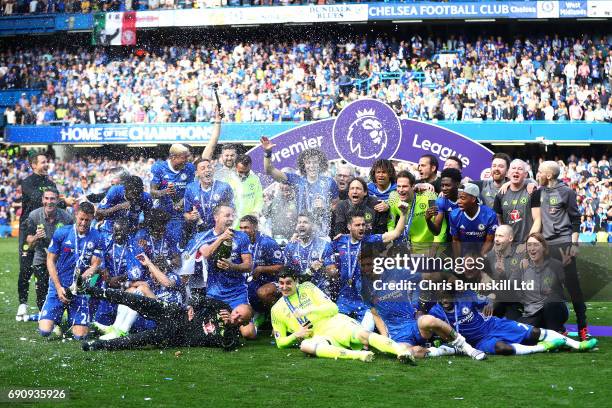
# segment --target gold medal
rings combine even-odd
[[[351,277],[349,280],[348,278],[348,283],[349,287],[352,287],[353,285],[353,280]]]

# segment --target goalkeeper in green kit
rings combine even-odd
[[[369,346],[380,351],[396,355],[401,362],[414,364],[414,357],[408,347],[399,344],[388,338],[366,330],[353,319],[345,315],[338,313],[338,308],[325,294],[310,282],[299,283],[296,273],[288,269],[279,274],[279,286],[282,296],[272,308],[271,312],[273,329],[276,343],[278,348],[285,348],[299,343],[301,352],[315,356],[325,358],[361,360],[368,363],[373,360],[374,352],[362,350],[364,346]]]

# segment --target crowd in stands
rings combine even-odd
[[[23,97],[15,107],[4,112],[6,124],[42,124],[57,121],[72,123],[126,123],[209,122],[215,104],[211,84],[217,83],[227,122],[309,121],[333,117],[347,104],[360,97],[369,96],[388,102],[401,117],[423,120],[521,121],[542,120],[594,122],[612,122],[612,101],[609,96],[612,73],[611,44],[605,35],[600,37],[584,35],[566,37],[552,34],[538,37],[484,37],[468,38],[460,35],[443,38],[413,36],[409,38],[391,39],[358,37],[339,43],[281,42],[236,42],[217,47],[202,45],[157,47],[137,56],[113,56],[102,48],[11,48],[0,52],[0,89],[34,88],[42,90],[41,96]]]
[[[321,5],[341,3],[334,0],[1,0],[0,15],[56,13],[77,13],[131,11],[186,9],[199,9],[216,7],[267,6],[308,5],[312,4]],[[397,3],[413,3],[425,0],[398,0]],[[431,2],[452,2],[460,0],[427,0]],[[360,3],[360,0],[340,2],[343,3]],[[477,2],[483,0],[467,0]]]

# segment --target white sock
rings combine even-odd
[[[546,351],[543,345],[537,345],[529,346],[516,343],[511,344],[511,345],[515,350],[515,354],[518,355],[524,355],[542,352]]]
[[[112,325],[113,328],[117,329],[121,326],[123,321],[124,321],[127,314],[131,309],[125,305],[119,304],[117,308],[117,312],[115,321]]]
[[[454,355],[456,352],[454,348],[444,345],[439,346],[441,347],[431,347],[427,349],[428,351],[426,357],[437,357],[449,355]]]
[[[373,332],[375,328],[375,323],[374,318],[370,310],[368,310],[364,315],[364,316],[361,322],[361,326],[365,329],[371,332]]]
[[[549,341],[555,339],[565,339],[566,345],[574,349],[580,349],[580,342],[572,339],[568,337],[564,336],[553,330],[545,329],[540,328],[540,332],[541,332],[539,340],[542,341]]]
[[[129,333],[131,327],[137,318],[138,316],[138,312],[137,312],[132,309],[131,309],[126,306],[127,310],[125,314],[125,317],[121,323],[121,325],[116,327],[118,330],[124,333]]]
[[[467,342],[463,336],[458,333],[457,332],[455,340],[453,340],[450,344],[467,355],[471,355],[471,354],[475,349],[468,343]]]

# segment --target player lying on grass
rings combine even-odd
[[[409,348],[416,358],[435,357],[459,353],[468,355],[475,360],[484,360],[487,356],[483,351],[474,348],[445,321],[428,314],[417,317],[410,298],[410,291],[404,290],[386,289],[390,286],[380,286],[378,285],[399,282],[412,275],[408,270],[387,269],[375,277],[381,281],[376,285],[372,285],[371,302],[373,306],[371,310],[380,333]],[[361,267],[364,272],[370,271],[372,267],[373,255],[366,246],[362,251]],[[439,347],[423,347],[435,334],[452,347],[445,345]]]
[[[440,294],[439,303],[430,310],[430,314],[447,322],[458,332],[465,336],[466,340],[488,354],[513,355],[522,355],[543,352],[566,346],[581,351],[593,349],[597,344],[597,340],[593,338],[587,341],[579,342],[552,330],[535,327],[503,318],[490,317],[486,320],[480,312],[488,304],[473,292],[468,291],[460,293],[446,292]]]
[[[299,343],[302,352],[319,357],[360,360],[367,362],[372,361],[374,354],[370,351],[362,350],[363,346],[370,346],[380,351],[396,355],[400,361],[414,363],[414,357],[408,348],[399,344],[388,338],[364,329],[353,319],[345,315],[338,313],[338,308],[323,292],[310,282],[300,284],[294,270],[286,269],[279,274],[279,286],[282,296],[272,308],[271,312],[273,329],[276,342],[278,348],[285,348]]]
[[[148,319],[154,320],[157,324],[156,328],[136,333],[110,340],[94,340],[83,342],[83,351],[103,349],[110,350],[132,349],[149,345],[159,347],[201,346],[206,347],[221,347],[227,350],[238,348],[240,337],[240,327],[249,323],[252,316],[252,311],[249,305],[242,304],[237,306],[232,310],[226,303],[210,298],[202,298],[196,303],[187,307],[174,303],[170,303],[113,289],[103,289],[94,287],[79,290],[95,298],[102,299],[114,303],[126,305]]]

